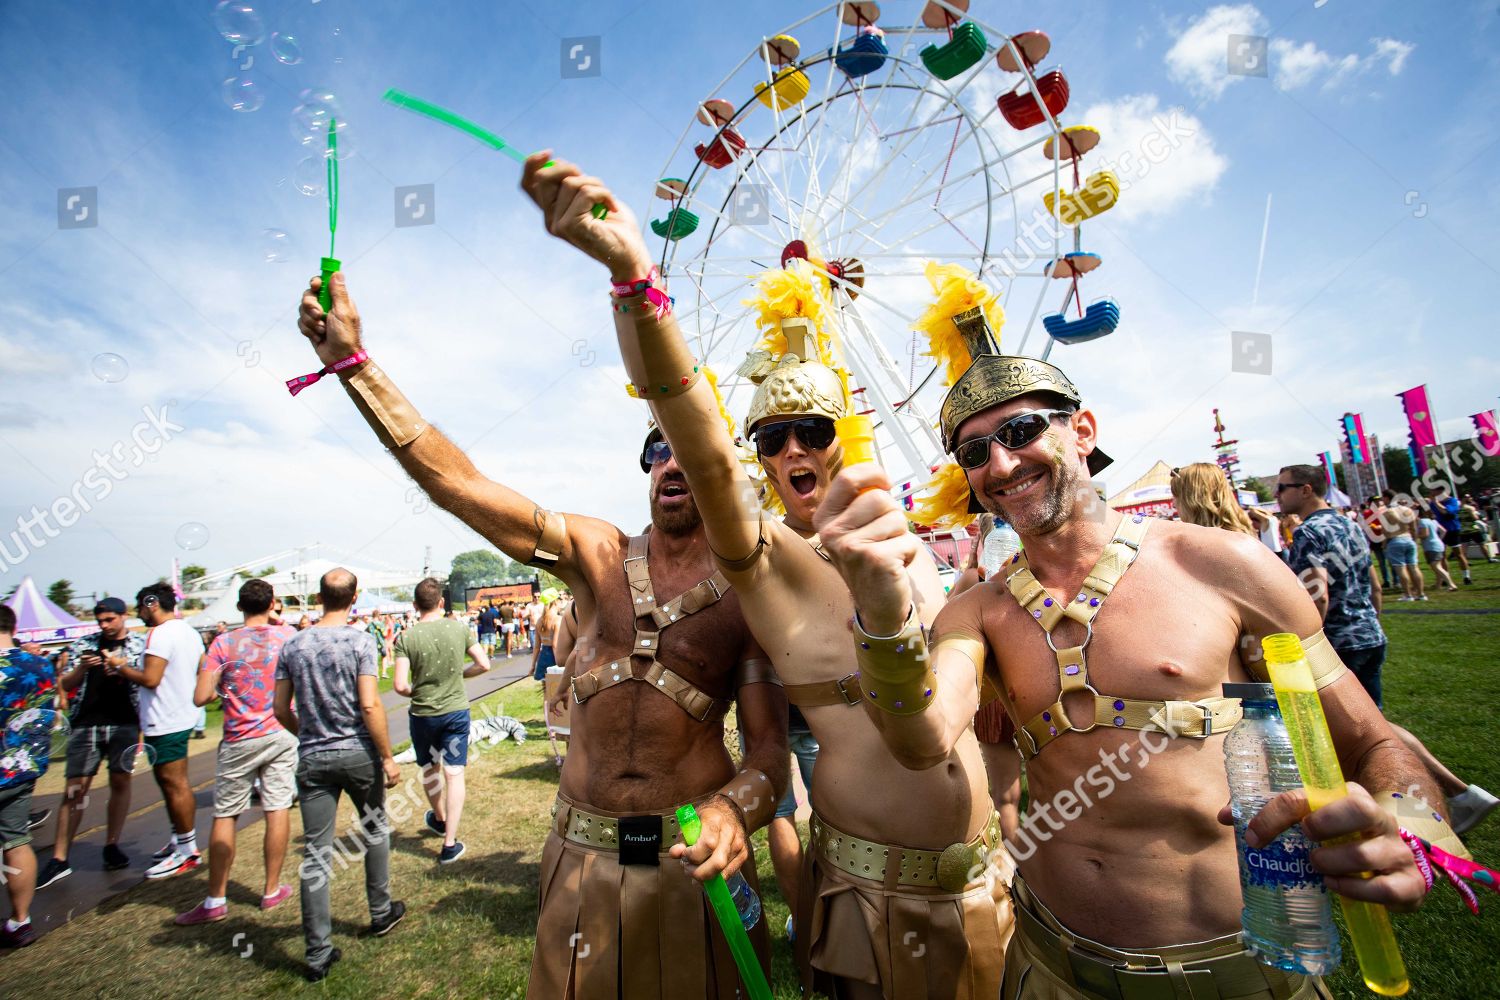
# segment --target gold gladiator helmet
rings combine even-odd
[[[845,415],[843,383],[838,374],[819,360],[816,331],[811,320],[800,316],[780,320],[780,327],[789,347],[779,359],[773,359],[769,351],[759,350],[750,352],[738,373],[757,384],[746,418],[746,432],[752,434],[760,423],[768,418],[783,416],[821,416],[836,420]]]
[[[1080,392],[1059,368],[1039,359],[998,354],[996,341],[982,310],[972,309],[952,317],[972,357],[972,362],[955,382],[942,403],[940,418],[944,447],[951,453],[958,444],[958,428],[972,416],[1022,396],[1039,393],[1050,394],[1076,407],[1082,404]],[[1087,467],[1091,476],[1096,475],[1113,461],[1097,447],[1087,458]],[[968,513],[983,513],[984,509],[970,490]]]

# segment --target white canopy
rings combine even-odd
[[[237,574],[231,581],[227,589],[214,601],[202,610],[186,618],[187,622],[195,628],[203,628],[210,627],[222,621],[231,626],[243,624],[243,614],[237,607],[239,589],[244,581]]]

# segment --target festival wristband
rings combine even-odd
[[[1469,859],[1456,856],[1441,849],[1405,828],[1401,828],[1398,833],[1412,852],[1414,861],[1425,882],[1427,891],[1431,891],[1436,882],[1434,871],[1439,872],[1458,891],[1473,914],[1479,915],[1478,899],[1468,881],[1500,894],[1500,874]]]
[[[644,278],[621,283],[611,282],[611,295],[615,300],[632,298],[644,295],[643,301],[638,304],[618,301],[612,306],[617,313],[626,314],[638,306],[640,314],[653,313],[658,322],[671,312],[674,301],[659,284],[661,276],[659,271],[654,265]]]
[[[715,794],[726,798],[738,808],[743,819],[746,835],[768,824],[774,815],[779,799],[767,775],[753,767],[740,770],[736,776]]]
[[[384,446],[393,449],[410,444],[429,427],[414,407],[374,362],[369,362],[348,378],[341,380],[346,391]]]
[[[326,375],[336,373],[362,363],[368,360],[367,352],[361,350],[354,354],[330,365],[326,366],[317,372],[304,375],[286,382],[290,394],[294,397],[301,391],[322,379]]]
[[[633,296],[640,294],[657,285],[660,280],[660,273],[657,267],[653,266],[645,278],[624,282],[611,282],[611,294],[618,298]]]
[[[892,637],[872,636],[864,630],[857,613],[854,618],[856,658],[860,671],[862,692],[867,701],[887,713],[904,716],[918,714],[930,705],[934,697],[936,677],[932,668],[925,632],[913,606],[901,630]]]

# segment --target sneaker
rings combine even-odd
[[[439,864],[449,864],[459,859],[465,852],[465,845],[461,842],[456,842],[452,845],[445,845],[441,850],[438,858]]]
[[[193,909],[175,917],[174,923],[180,926],[187,926],[221,921],[227,919],[227,904],[215,907],[208,907],[205,902],[201,902]]]
[[[376,937],[384,936],[392,930],[405,917],[406,909],[404,902],[398,901],[393,901],[389,910],[385,917],[371,922],[371,933]]]
[[[175,851],[166,858],[145,872],[145,879],[160,879],[190,872],[201,866],[202,862],[202,853],[196,853],[190,856],[183,855]]]
[[[1424,594],[1415,599],[1421,602],[1425,602],[1429,601],[1429,597]]]
[[[1466,585],[1472,585],[1473,582],[1471,576],[1465,575],[1462,582]]]
[[[289,885],[281,884],[274,894],[267,896],[263,896],[260,902],[260,907],[262,911],[273,909],[291,897],[294,890]]]
[[[27,830],[33,829],[45,823],[52,815],[52,811],[50,808],[35,812],[31,812],[28,817],[28,821]]]
[[[35,889],[42,889],[72,874],[72,869],[66,860],[60,861],[54,857],[48,859],[38,874]]]
[[[1500,805],[1500,800],[1486,790],[1471,783],[1464,792],[1447,799],[1453,829],[1456,834],[1462,834],[1475,826]]]
[[[164,847],[153,853],[152,858],[153,861],[161,861],[169,857],[176,852],[175,843],[174,839],[170,839]]]
[[[1416,597],[1403,595],[1396,600],[1399,602],[1412,602],[1416,600]]]
[[[446,823],[438,821],[433,810],[428,810],[425,814],[424,819],[424,823],[431,832],[441,835],[446,835]]]
[[[194,740],[201,740],[206,738],[205,730],[199,729],[195,729],[192,734],[191,738]]]
[[[342,956],[341,949],[334,947],[330,952],[326,961],[320,965],[309,964],[305,976],[309,982],[319,982],[326,978],[332,966],[340,960]]]
[[[30,921],[13,931],[7,929],[4,925],[4,921],[0,921],[0,947],[22,948],[31,945],[38,939],[38,935]]]
[[[103,850],[103,860],[105,869],[111,871],[119,870],[129,867],[130,863],[129,857],[115,844],[106,844]]]

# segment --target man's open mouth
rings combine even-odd
[[[793,472],[788,479],[793,490],[799,497],[806,498],[811,497],[817,488],[817,478],[814,473],[806,471]]]
[[[674,482],[667,482],[662,484],[659,490],[659,497],[666,499],[674,499],[688,496],[689,492],[685,484]]]

